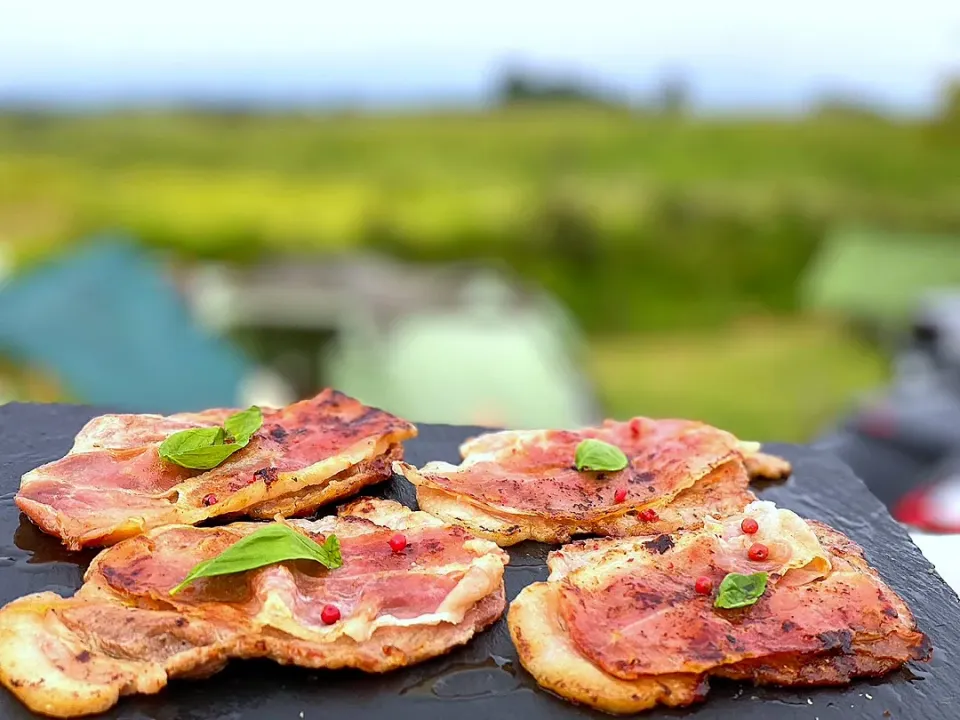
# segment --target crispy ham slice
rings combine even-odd
[[[473,532],[507,546],[529,539],[562,544],[578,533],[618,536],[666,532],[700,526],[708,513],[720,516],[739,511],[755,498],[748,489],[750,477],[786,478],[791,468],[785,460],[761,453],[757,443],[743,443],[730,434],[699,422],[635,418],[627,422],[605,421],[601,426],[573,431],[550,430],[493,432],[467,441],[460,447],[463,462],[457,466],[441,462],[429,463],[419,470],[399,461],[393,468],[417,486],[419,507],[449,522],[462,524]],[[575,447],[589,437],[618,446],[628,456],[629,466],[620,472],[580,472],[574,467]],[[617,503],[617,490],[626,491],[626,499]]]
[[[312,668],[357,668],[370,672],[383,672],[443,654],[496,621],[505,609],[503,575],[508,556],[494,544],[391,501],[364,498],[341,510],[338,517],[286,522],[320,542],[332,532],[340,539],[343,565],[333,571],[305,561],[288,562],[230,576],[201,579],[172,597],[168,591],[183,579],[196,562],[212,557],[263,525],[243,522],[212,528],[177,526],[155,529],[105,550],[90,564],[83,587],[71,599],[44,592],[18,599],[0,610],[0,681],[32,710],[59,718],[93,714],[110,709],[123,694],[159,692],[173,677],[203,677],[221,669],[232,658],[261,657]],[[341,611],[341,621],[326,626],[320,615],[325,604],[334,604]],[[387,540],[398,530],[408,539],[405,550],[394,553]]]
[[[414,425],[330,389],[315,397],[279,410],[265,410],[263,424],[247,446],[210,471],[190,470],[160,459],[157,447],[171,434],[184,429],[214,426],[223,422],[235,410],[220,409],[162,417],[154,415],[107,415],[92,419],[77,435],[73,448],[65,457],[24,474],[16,501],[21,510],[44,531],[60,538],[70,549],[107,545],[166,524],[195,524],[216,516],[248,514],[260,518],[309,514],[319,506],[349,496],[362,487],[391,477],[390,462],[402,457],[401,442],[417,435]]]
[[[749,515],[780,534],[777,548],[766,561],[745,567],[731,528],[745,516],[733,516],[723,523],[708,523],[701,530],[646,538],[584,540],[551,553],[549,581],[526,587],[511,605],[507,621],[522,663],[541,685],[563,696],[616,714],[637,712],[658,705],[683,706],[705,699],[709,675],[781,685],[834,685],[849,682],[853,677],[882,675],[912,660],[927,660],[931,648],[905,604],[868,565],[860,548],[836,531],[765,503],[751,505]],[[727,572],[757,572],[770,572],[767,591],[753,606],[730,610],[714,608],[714,597],[697,594],[694,588],[697,577],[710,576],[716,589]]]

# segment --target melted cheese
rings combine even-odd
[[[366,640],[380,627],[430,626],[444,623],[459,624],[474,605],[488,595],[497,591],[502,583],[504,568],[504,556],[495,543],[473,537],[464,541],[464,548],[477,556],[469,564],[455,563],[430,568],[428,572],[439,575],[462,571],[463,577],[433,613],[426,613],[410,618],[400,618],[387,614],[371,617],[360,614],[352,615],[329,627],[306,626],[295,617],[286,599],[293,586],[292,581],[280,580],[275,590],[268,590],[265,602],[255,621],[265,626],[274,627],[293,636],[310,640],[320,639],[331,640],[344,634],[359,642]],[[346,514],[366,518],[378,525],[396,530],[407,530],[419,527],[436,527],[444,525],[441,521],[423,512],[416,512],[396,503],[359,500],[345,508]],[[315,521],[297,520],[289,522],[313,533],[327,533],[335,531],[342,537],[350,532],[350,526],[338,522],[337,518],[329,516]],[[362,535],[366,528],[357,525],[354,533]]]
[[[462,578],[435,611],[410,618],[400,618],[387,614],[371,617],[365,616],[361,613],[353,614],[330,627],[306,626],[301,619],[296,618],[288,602],[293,582],[288,572],[278,574],[273,588],[267,588],[262,608],[254,619],[254,623],[265,627],[270,626],[300,639],[329,641],[345,634],[359,643],[369,639],[378,628],[391,627],[432,626],[442,623],[459,624],[474,605],[487,596],[497,591],[502,581],[504,562],[496,555],[488,554],[479,557],[469,564],[451,564],[431,569],[431,573],[444,574],[460,571],[464,573]]]
[[[769,572],[780,576],[779,581],[789,584],[800,584],[824,577],[830,572],[831,565],[826,553],[812,529],[802,518],[789,510],[778,508],[774,503],[767,501],[755,501],[747,506],[742,514],[720,521],[708,516],[705,520],[704,530],[717,536],[722,553],[729,558],[738,560],[746,556],[749,549],[754,543],[763,543],[770,549],[772,566],[763,568]],[[740,526],[743,518],[751,518],[758,522],[758,531],[754,535],[743,533]],[[779,578],[770,578],[775,582]]]
[[[771,502],[756,501],[747,506],[744,513],[720,520],[707,516],[702,530],[674,534],[671,552],[681,556],[695,545],[709,545],[718,565],[729,572],[748,573],[762,571],[770,573],[770,582],[788,585],[799,585],[824,577],[832,570],[826,553],[810,526],[792,511],[778,508]],[[634,572],[655,560],[646,544],[655,538],[645,537],[591,540],[566,546],[552,553],[548,560],[550,571],[549,582],[569,577],[578,587],[598,589],[622,572]],[[762,563],[749,560],[748,549],[755,543],[762,543],[770,547],[770,558]],[[752,535],[743,533],[739,525],[746,516],[758,521],[759,531]]]

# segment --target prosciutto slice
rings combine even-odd
[[[159,458],[158,447],[169,435],[184,429],[216,426],[236,410],[222,409],[164,417],[152,415],[107,415],[92,419],[78,434],[73,447],[65,457],[24,474],[16,501],[21,510],[44,531],[60,538],[71,549],[108,545],[151,528],[173,523],[194,524],[218,516],[243,514],[264,518],[311,513],[319,506],[353,494],[362,487],[390,477],[390,462],[402,457],[401,441],[417,435],[414,425],[328,389],[316,397],[281,409],[264,411],[263,424],[246,446],[209,471],[187,469]]]
[[[928,659],[931,647],[904,603],[866,562],[861,549],[837,531],[764,503],[755,503],[746,510],[769,534],[760,538],[773,547],[768,558],[754,563],[744,558],[743,535],[734,531],[743,515],[721,522],[708,521],[700,531],[626,540],[590,540],[572,544],[550,555],[550,580],[526,587],[510,607],[509,623],[522,663],[543,685],[567,697],[612,712],[635,712],[658,704],[685,705],[705,698],[708,675],[783,685],[827,685],[847,683],[852,677],[882,675],[910,661]],[[733,610],[714,607],[716,590],[728,572],[746,573],[768,572],[768,588],[753,605]],[[701,576],[713,580],[714,594],[699,594],[694,587]]]
[[[509,431],[492,433],[469,440],[460,447],[463,461],[459,466],[438,462],[430,463],[419,470],[401,462],[394,467],[416,485],[420,507],[450,522],[457,522],[505,546],[528,539],[557,543],[568,541],[574,534],[630,535],[697,527],[707,511],[719,514],[739,511],[754,498],[747,488],[749,476],[777,478],[788,476],[791,467],[785,460],[760,453],[757,443],[743,443],[729,433],[702,423],[680,420],[655,420],[637,417],[627,422],[605,421],[601,426],[576,430]],[[626,469],[616,472],[581,472],[573,465],[578,444],[589,437],[620,447],[630,461]]]
[[[215,556],[262,524],[238,523],[212,528],[175,526],[153,530],[103,551],[89,567],[83,587],[70,599],[47,592],[23,597],[0,610],[0,680],[32,710],[60,718],[101,712],[114,705],[123,694],[159,692],[171,678],[210,675],[233,658],[261,657],[312,668],[352,667],[379,673],[437,656],[464,642],[496,620],[505,608],[503,574],[508,556],[494,544],[391,501],[364,498],[341,510],[338,517],[287,522],[320,543],[332,532],[340,539],[343,565],[333,571],[307,561],[288,562],[232,575],[198,580],[176,595],[169,594],[196,563]],[[321,612],[329,604],[341,611],[339,621],[326,625]],[[393,551],[388,541],[398,531],[405,533],[406,547]]]

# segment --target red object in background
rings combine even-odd
[[[954,476],[935,484],[918,487],[905,494],[894,506],[892,513],[895,519],[918,530],[936,533],[960,533],[960,477]]]
[[[889,439],[895,435],[897,428],[896,421],[892,412],[889,408],[883,405],[875,405],[875,406],[864,409],[859,419],[858,425],[861,431],[865,434],[872,437],[882,439]]]

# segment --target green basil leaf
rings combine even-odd
[[[622,470],[628,466],[628,460],[625,454],[617,447],[596,439],[585,439],[577,447],[575,453],[575,465],[578,470],[613,472]]]
[[[335,534],[328,536],[322,545],[290,527],[279,523],[272,523],[245,537],[225,550],[220,555],[197,564],[180,584],[169,591],[173,596],[197,579],[237,573],[291,560],[314,560],[329,569],[339,568],[342,564],[339,541]]]
[[[193,428],[177,432],[168,437],[160,447],[161,454],[166,453],[174,454],[218,444],[223,444],[225,437],[224,429],[220,427],[210,428]]]
[[[714,606],[719,608],[730,609],[750,606],[756,603],[766,590],[768,579],[768,573],[763,572],[746,575],[731,573],[726,575],[720,585]]]
[[[223,427],[203,428],[194,428],[177,432],[164,440],[159,449],[160,456],[164,459],[186,468],[208,470],[218,466],[230,456],[248,444],[252,436],[262,426],[262,414],[259,407],[252,406],[246,410],[236,413],[225,420]]]
[[[209,470],[215,468],[236,452],[244,447],[249,442],[249,438],[244,443],[237,442],[229,444],[217,444],[169,454],[161,454],[162,457],[183,467],[200,470]],[[218,428],[221,432],[223,428]]]
[[[248,440],[262,425],[263,420],[262,413],[259,407],[255,406],[251,406],[250,408],[232,415],[225,420],[224,426],[227,436],[239,440],[243,439]]]
[[[186,467],[197,467],[199,466],[181,463],[179,458],[189,461],[195,453],[205,451],[212,447],[224,447],[225,433],[224,429],[219,427],[211,428],[193,428],[177,432],[166,438],[159,448],[158,452],[162,458]]]

